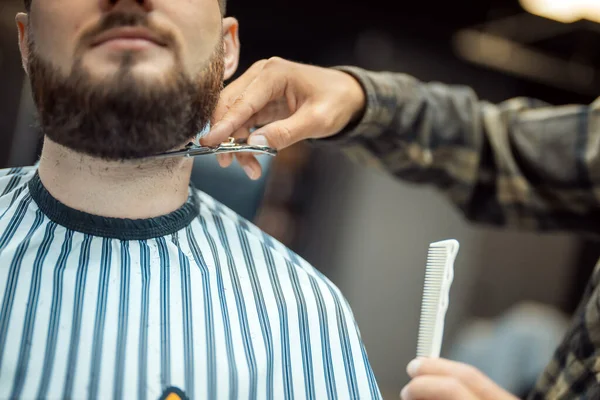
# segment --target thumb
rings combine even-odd
[[[290,146],[298,142],[309,138],[311,134],[315,132],[316,123],[314,118],[312,118],[307,107],[303,107],[291,116],[286,119],[276,121],[268,124],[258,129],[251,134],[248,139],[248,144],[262,146],[268,146],[280,150]]]

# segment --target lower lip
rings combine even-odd
[[[156,43],[146,39],[130,38],[120,38],[116,39],[109,40],[98,45],[95,47],[107,47],[116,50],[140,50],[147,49],[151,47],[161,47]]]

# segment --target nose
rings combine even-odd
[[[152,11],[153,5],[153,0],[100,0],[102,11],[108,12],[117,10],[128,11],[140,11],[140,9],[146,12]]]

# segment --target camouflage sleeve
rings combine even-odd
[[[515,98],[497,105],[479,99],[470,87],[421,82],[409,75],[386,72],[369,72],[353,67],[337,67],[356,78],[364,88],[367,98],[367,106],[361,119],[336,136],[318,142],[341,148],[354,162],[382,169],[405,181],[434,185],[444,193],[471,221],[494,225],[536,230],[567,231],[596,235],[600,232],[600,100],[589,106],[577,105],[554,107],[535,99]]]

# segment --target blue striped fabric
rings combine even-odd
[[[294,253],[205,194],[199,193],[198,217],[182,229],[160,237],[131,240],[95,235],[61,226],[42,211],[28,183],[36,174],[35,167],[0,170],[0,379],[0,398],[162,399],[171,394],[171,398],[210,399],[378,399],[382,398],[348,303],[331,282]]]

